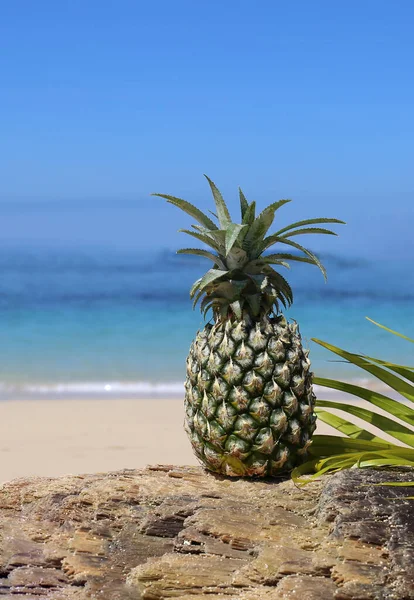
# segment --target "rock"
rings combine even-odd
[[[18,567],[9,573],[8,580],[12,588],[13,587],[25,586],[30,588],[43,587],[47,588],[62,587],[67,583],[67,578],[62,571],[54,568],[36,567]]]
[[[346,541],[356,540],[364,546],[354,546],[354,556],[346,556],[350,546],[340,553],[341,558],[345,558],[345,562],[333,570],[333,576],[339,583],[344,583],[342,593],[336,598],[386,598],[402,600],[414,598],[414,501],[405,499],[409,494],[410,487],[387,487],[375,485],[386,481],[408,482],[414,480],[414,471],[356,469],[339,472],[327,482],[320,497],[318,511],[320,524],[331,523],[331,536]],[[351,571],[350,559],[360,561],[358,568]]]
[[[298,488],[289,480],[228,480],[195,467],[180,467],[164,465],[145,469],[53,479],[20,479],[0,487],[0,600],[84,600],[88,599],[119,600],[159,600],[165,598],[196,600],[203,598],[249,600],[414,600],[414,545],[413,502],[402,500],[408,489],[375,487],[371,484],[389,480],[407,481],[414,479],[414,473],[359,470],[345,471]]]
[[[333,600],[336,588],[334,583],[331,579],[323,577],[299,576],[290,576],[284,578],[277,587],[278,596],[274,597],[286,600]]]

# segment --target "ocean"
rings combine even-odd
[[[18,248],[13,246],[2,247],[0,254],[0,399],[21,398],[55,398],[76,396],[139,397],[182,396],[187,352],[196,330],[204,325],[199,310],[193,311],[188,292],[191,285],[210,265],[209,261],[197,257],[177,255],[171,250],[147,251],[92,248],[41,248],[35,245]],[[414,338],[414,280],[410,261],[367,260],[320,254],[329,274],[327,284],[316,267],[292,263],[292,270],[284,272],[295,292],[295,303],[285,314],[298,322],[305,346],[309,347],[314,374],[349,380],[363,377],[362,373],[311,341],[312,336],[349,350],[405,364],[414,364],[413,345],[380,329],[366,320],[366,316]]]

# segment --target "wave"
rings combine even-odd
[[[29,398],[34,399],[97,398],[104,399],[129,398],[133,399],[156,398],[184,398],[184,384],[180,382],[151,382],[147,381],[127,382],[114,381],[110,382],[100,381],[90,382],[72,382],[13,384],[0,383],[0,400],[25,399]],[[356,378],[349,381],[354,384],[379,391],[388,390],[386,386],[367,378]],[[318,398],[328,394],[330,399],[344,396],[342,392],[335,390],[329,390],[315,385],[314,390]]]
[[[184,387],[182,382],[157,383],[145,381],[130,382],[108,381],[97,381],[93,382],[67,382],[49,383],[13,384],[0,383],[0,398],[9,397],[27,397],[27,396],[38,397],[123,397],[127,396],[137,398],[160,397],[158,398],[173,397],[183,397],[184,391]]]

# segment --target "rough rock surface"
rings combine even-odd
[[[219,600],[295,600],[414,600],[414,501],[403,500],[411,488],[372,487],[372,483],[391,480],[407,481],[414,478],[413,473],[360,470],[346,471],[299,488],[287,480],[260,481],[230,480],[208,473],[197,467],[155,466],[140,471],[130,470],[113,473],[63,477],[58,479],[20,479],[0,487],[0,598],[11,600],[82,600],[86,599],[125,600],[176,598],[180,600],[199,600],[203,597]]]

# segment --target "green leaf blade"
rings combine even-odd
[[[414,448],[414,431],[387,417],[361,407],[341,402],[336,402],[318,399],[316,405],[319,407],[336,409],[357,417],[374,426],[403,443],[408,445]]]
[[[226,230],[225,239],[225,256],[227,257],[230,253],[239,236],[240,232],[244,230],[248,225],[242,225],[233,223],[228,226]]]
[[[228,272],[223,270],[215,269],[210,269],[199,281],[198,289],[201,291],[205,290],[206,287],[215,281],[226,276],[227,276]]]
[[[295,248],[299,250],[308,256],[312,260],[314,264],[318,266],[322,273],[326,282],[327,276],[326,271],[324,267],[316,255],[296,242],[292,242],[292,240],[282,239],[284,238],[278,238],[277,241],[281,243],[286,244]]]
[[[252,225],[255,219],[256,202],[252,200],[252,202],[248,207],[244,214],[243,218],[242,223],[247,225],[250,226]]]
[[[195,231],[188,230],[184,229],[180,229],[179,232],[185,233],[196,239],[209,246],[213,249],[220,253],[220,245],[207,234],[196,233]]]
[[[253,222],[249,229],[249,230],[244,239],[245,249],[248,250],[252,246],[260,246],[262,240],[271,226],[274,220],[275,212],[281,207],[292,200],[288,199],[283,199],[273,203],[264,209]]]
[[[343,382],[327,378],[313,377],[313,384],[340,391],[360,398],[367,401],[410,425],[414,426],[414,411],[408,406],[374,390],[367,389],[347,382]]]
[[[195,206],[188,202],[184,200],[170,195],[154,193],[152,196],[157,196],[166,199],[168,203],[172,204],[176,206],[197,220],[200,224],[209,229],[217,229],[217,227],[211,219]]]
[[[275,235],[279,236],[287,231],[289,231],[297,227],[299,227],[316,224],[334,223],[339,224],[345,224],[347,223],[339,219],[327,218],[316,218],[312,219],[308,219],[296,222],[285,227],[277,231]]]
[[[361,368],[370,373],[409,400],[414,402],[414,387],[408,383],[384,369],[378,366],[374,365],[362,358],[361,355],[350,353],[328,343],[312,338],[313,341],[345,359],[349,362]]]
[[[231,217],[226,204],[220,192],[217,187],[211,179],[206,175],[204,175],[208,182],[210,186],[212,192],[216,207],[217,211],[217,215],[222,229],[226,229],[232,222]]]
[[[220,257],[207,251],[201,249],[191,248],[185,248],[177,251],[177,254],[195,255],[207,258],[223,270],[227,270],[225,265],[220,258]]]
[[[315,410],[319,420],[320,420],[351,438],[382,442],[386,443],[386,441],[381,438],[379,438],[372,433],[342,418],[335,414],[322,410],[318,406]]]
[[[373,320],[368,317],[366,317],[366,319],[374,324],[379,327],[395,335],[413,343],[414,343],[414,339],[408,337],[381,324]]]
[[[243,220],[245,214],[249,207],[248,201],[247,200],[245,196],[240,187],[239,188],[240,210],[241,210],[241,219]]]
[[[338,234],[337,233],[327,229],[321,228],[312,228],[308,227],[310,228],[302,228],[285,234],[281,236],[280,237],[284,239],[289,238],[296,235],[311,234],[324,234],[337,236]]]

